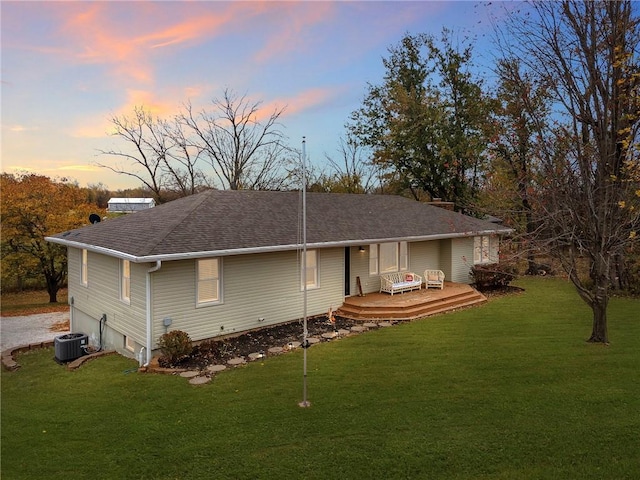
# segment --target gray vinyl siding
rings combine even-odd
[[[455,238],[450,240],[451,248],[451,274],[450,279],[455,282],[468,284],[472,282],[470,274],[471,267],[473,263],[474,253],[474,237],[466,237],[464,238]]]
[[[440,269],[440,241],[426,241],[424,242],[415,242],[409,244],[409,270],[417,274],[423,276],[425,269]]]
[[[350,274],[350,291],[351,295],[358,295],[359,293],[357,286],[357,277],[360,277],[362,289],[364,294],[380,291],[380,282],[379,275],[369,276],[369,245],[367,245],[363,246],[364,250],[360,252],[359,247],[351,247],[350,256],[351,261]]]
[[[296,251],[222,257],[220,266],[222,282],[221,303],[198,307],[196,300],[196,260],[164,262],[161,269],[153,274],[153,338],[155,342],[167,330],[183,330],[195,341],[221,336],[295,320],[303,317],[303,292],[300,286],[300,263]],[[319,288],[307,290],[307,312],[309,316],[326,313],[330,307],[337,309],[343,302],[344,252],[342,248],[318,250]],[[171,318],[171,326],[166,330],[163,323],[164,318]]]
[[[440,270],[442,270],[445,275],[445,280],[450,281],[456,281],[452,274],[453,271],[452,266],[452,239],[444,239],[439,241],[439,258]]]
[[[130,305],[120,301],[120,260],[115,258],[91,252],[87,255],[87,278],[88,282],[86,287],[80,284],[81,254],[81,249],[69,248],[68,253],[69,276],[68,280],[69,290],[69,301],[75,311],[80,311],[85,315],[96,320],[95,330],[98,328],[97,321],[103,314],[107,315],[107,328],[112,329],[123,335],[131,336],[138,343],[144,344],[146,312],[145,308],[146,296],[145,277],[149,264],[130,264],[131,282]],[[119,349],[123,345],[110,345],[109,347]],[[82,332],[92,335],[96,332]],[[84,327],[89,328],[85,322]]]

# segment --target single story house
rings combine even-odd
[[[111,198],[108,202],[108,212],[113,213],[131,213],[152,208],[155,207],[155,200],[152,198]]]
[[[196,341],[240,332],[302,318],[305,290],[308,316],[318,315],[341,306],[346,297],[357,294],[358,282],[364,293],[379,291],[381,273],[409,270],[420,274],[426,269],[441,269],[449,281],[469,283],[472,264],[497,262],[500,236],[511,232],[507,227],[399,196],[306,193],[306,248],[304,248],[302,192],[209,190],[136,213],[47,237],[48,241],[68,247],[68,291],[72,332],[86,332],[96,346],[101,339],[103,346],[149,362],[160,336],[169,330],[184,330]],[[306,276],[302,276],[302,252],[306,250]]]

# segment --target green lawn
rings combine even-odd
[[[526,292],[496,299],[485,305],[315,346],[308,351],[308,395],[312,408],[297,407],[302,397],[302,351],[221,373],[208,385],[193,387],[180,377],[133,373],[137,363],[117,356],[100,358],[71,373],[54,362],[52,349],[20,355],[21,370],[2,373],[1,470],[2,479],[283,479],[640,479],[640,300],[613,299],[609,311],[611,346],[587,345],[592,316],[568,283],[546,278],[519,280]]]

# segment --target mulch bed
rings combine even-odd
[[[247,358],[250,353],[262,353],[267,354],[269,348],[286,346],[290,342],[303,342],[303,320],[264,328],[221,340],[206,340],[195,346],[192,353],[171,366],[161,357],[159,362],[160,366],[165,368],[198,369],[202,370],[209,365],[218,364],[225,364],[230,358],[242,357]],[[326,315],[306,319],[307,321],[308,337],[320,337],[322,334],[342,329],[348,329],[360,323],[345,318],[335,317],[335,322],[331,323]]]

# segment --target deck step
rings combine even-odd
[[[446,297],[422,302],[404,306],[390,304],[382,306],[362,306],[350,304],[348,300],[340,307],[336,313],[337,315],[355,320],[391,319],[396,320],[411,320],[441,313],[457,309],[481,304],[487,301],[486,297],[477,291],[473,290]]]

